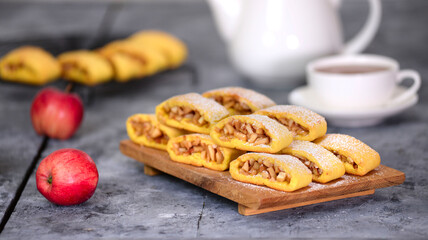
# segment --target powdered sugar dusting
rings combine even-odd
[[[268,107],[273,106],[276,104],[275,102],[266,96],[262,94],[252,90],[240,87],[224,87],[226,88],[221,88],[208,91],[204,93],[204,96],[223,96],[227,95],[232,96],[237,96],[241,99],[242,99],[246,100],[244,102],[250,103],[250,105],[252,105],[256,107],[256,109],[252,109],[252,111],[254,111]]]
[[[331,181],[328,183],[324,184],[313,182],[309,185],[310,189],[308,189],[308,192],[313,191],[318,191],[324,189],[329,190],[327,189],[332,189],[344,186],[352,186],[356,183],[361,183],[362,181],[362,177],[353,175],[343,175],[343,176],[335,180]]]
[[[271,113],[278,118],[284,117],[288,114],[294,115],[303,121],[304,122],[296,122],[303,126],[307,126],[314,127],[320,124],[326,124],[325,118],[318,114],[310,110],[300,106],[290,105],[278,105],[263,109],[258,112],[255,113],[258,114],[262,114]]]
[[[190,93],[186,94],[173,97],[165,101],[171,106],[191,106],[200,112],[204,119],[211,123],[215,123],[228,116],[229,114],[228,110],[220,104],[215,101],[211,99],[205,98],[201,95],[197,93]]]
[[[263,126],[267,133],[272,139],[276,139],[280,141],[284,138],[292,137],[292,135],[288,129],[283,125],[272,119],[266,116],[260,115],[250,114],[252,115],[240,116],[241,117],[245,119],[245,118],[249,118],[259,123]]]
[[[330,169],[334,169],[337,165],[342,166],[343,164],[334,154],[322,147],[318,145],[308,141],[294,140],[289,146],[281,151],[281,152],[286,153],[291,153],[291,150],[304,152],[308,154],[316,160],[319,167],[324,170]]]
[[[262,115],[256,115],[253,114],[249,115],[236,115],[227,119],[236,119],[240,121],[248,123],[254,122],[256,123],[251,123],[259,127],[264,128],[266,133],[272,140],[270,145],[262,144],[257,145],[257,147],[264,148],[270,148],[273,141],[281,141],[285,138],[292,138],[292,135],[286,127],[274,120],[266,116]],[[243,145],[250,146],[254,146],[254,143],[244,142]]]
[[[343,134],[326,134],[326,135],[316,140],[315,143],[329,150],[335,151],[343,155],[352,158],[358,165],[362,159],[375,159],[380,158],[378,153],[370,147],[361,141],[351,136]]]

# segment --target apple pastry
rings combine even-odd
[[[339,178],[345,174],[345,168],[342,162],[333,154],[329,151],[318,145],[308,141],[294,140],[289,146],[281,151],[281,153],[289,154],[294,156],[300,160],[312,173],[312,180],[316,182],[326,183],[335,179]]]
[[[98,54],[94,52],[85,50],[78,50],[64,53],[58,56],[58,61],[60,62],[62,69],[62,77],[70,81],[92,86],[109,81],[113,76],[113,70],[109,62],[105,58]]]
[[[367,145],[361,141],[351,136],[346,135],[342,134],[326,134],[326,135],[316,140],[315,143],[325,148],[330,151],[338,157],[343,163],[345,167],[346,173],[362,176],[366,174],[380,165],[380,156],[377,152]]]
[[[185,44],[179,39],[172,35],[165,32],[153,30],[143,31],[133,34],[128,40],[153,49],[159,52],[164,55],[167,60],[168,68],[172,69],[180,66],[185,60],[187,56],[187,49]]]
[[[202,97],[200,94],[194,93],[185,94],[173,97],[163,102],[156,107],[156,116],[160,122],[169,126],[198,133],[209,134],[212,126],[222,119],[228,116],[229,112],[224,107],[213,100]]]
[[[243,151],[222,147],[215,144],[209,135],[201,134],[190,134],[172,138],[168,143],[167,148],[170,158],[174,161],[197,166],[202,166],[213,170],[222,171],[229,169],[229,163],[244,153]]]
[[[272,106],[276,105],[275,102],[266,96],[252,90],[239,87],[227,87],[225,88],[221,88],[208,91],[202,94],[205,97],[213,99],[227,108],[231,115],[244,115],[251,114],[258,110]]]
[[[221,121],[212,128],[210,134],[214,141],[221,146],[239,149],[242,150],[260,152],[276,153],[290,144],[293,138],[288,129],[276,121],[265,116],[259,115],[236,115],[227,118]]]
[[[265,115],[271,118],[276,120],[285,126],[291,131],[293,135],[295,140],[301,140],[312,141],[319,137],[325,135],[327,128],[327,124],[325,118],[314,112],[308,109],[299,106],[289,105],[278,105],[257,111],[255,114]]]
[[[134,42],[122,40],[120,41],[116,41],[109,44],[98,50],[98,52],[110,61],[114,69],[116,81],[124,82],[134,78],[138,78],[152,75],[157,72],[164,69],[167,65],[167,59],[162,54],[162,53],[151,47]]]
[[[149,147],[165,150],[169,139],[188,133],[182,130],[173,128],[160,124],[157,120],[154,114],[134,114],[127,119],[126,126],[128,135],[133,142],[142,145]]]
[[[0,75],[2,79],[13,82],[37,85],[42,85],[52,81],[59,77],[60,73],[60,66],[56,59],[49,53],[40,47],[30,46],[24,46],[13,50],[3,57],[0,61]]]
[[[230,163],[230,167],[229,171],[233,179],[243,182],[259,185],[263,185],[278,190],[290,192],[308,186],[312,180],[312,174],[304,164],[295,157],[288,155],[278,155],[262,153],[246,153]]]

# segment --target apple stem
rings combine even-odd
[[[48,178],[48,180],[47,180],[49,184],[52,184],[52,177],[51,174]]]
[[[70,93],[71,92],[73,87],[73,83],[68,83],[68,85],[66,87],[65,91],[66,93]]]

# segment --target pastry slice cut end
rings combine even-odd
[[[99,54],[95,52],[84,50],[78,50],[61,54],[58,58],[62,68],[62,77],[68,80],[90,86],[92,86],[109,81],[113,76],[113,69],[108,60]]]
[[[274,120],[273,120],[268,117],[260,115],[236,115],[227,118],[221,121],[212,128],[210,134],[216,142],[222,146],[248,151],[276,153],[287,146],[292,142],[292,135],[286,128]]]
[[[318,145],[308,141],[294,140],[289,146],[281,151],[281,153],[288,154],[294,156],[300,160],[312,173],[313,181],[321,183],[326,183],[333,180],[337,179],[341,177],[345,174],[345,168],[342,162],[333,154],[329,151]]]
[[[32,46],[23,46],[8,52],[0,61],[0,77],[4,80],[20,83],[35,85],[42,85],[55,80],[60,76],[60,66],[56,59],[51,54],[40,47]]]
[[[149,147],[156,148],[162,150],[166,150],[166,146],[170,138],[186,134],[186,132],[182,130],[176,129],[160,124],[157,120],[154,114],[134,114],[127,119],[126,126],[128,135],[133,142],[142,145]]]
[[[179,162],[196,166],[201,166],[218,171],[223,171],[229,169],[229,163],[243,153],[242,151],[221,147],[214,143],[209,135],[201,134],[189,134],[170,139],[172,140],[168,141],[167,150],[172,160]]]
[[[149,47],[154,49],[163,54],[167,61],[168,68],[173,69],[178,67],[183,64],[186,59],[188,54],[186,45],[181,40],[174,36],[168,33],[162,31],[156,30],[146,30],[135,33],[126,40],[138,43]]]
[[[345,167],[346,173],[356,175],[363,176],[380,165],[381,160],[380,155],[376,151],[366,144],[359,140],[351,136],[343,134],[327,134],[313,142],[323,147],[333,153],[336,157],[342,161]]]
[[[257,111],[255,114],[265,115],[271,118],[276,120],[285,126],[291,131],[293,135],[295,140],[301,140],[312,141],[326,134],[327,128],[327,123],[324,117],[310,110],[300,106],[288,105],[278,105]]]
[[[289,155],[277,155],[262,153],[246,153],[230,163],[230,173],[233,179],[243,182],[259,185],[263,185],[277,190],[290,192],[308,186],[312,180],[312,173],[296,158]]]
[[[244,115],[251,114],[260,109],[266,108],[275,105],[275,102],[266,96],[252,90],[239,87],[226,87],[208,91],[202,94],[205,97],[210,98],[227,108],[231,115]]]
[[[173,97],[165,101],[156,107],[156,115],[159,121],[169,126],[179,128],[198,133],[209,134],[212,126],[222,119],[228,116],[229,112],[222,106],[211,99],[207,99],[196,93],[190,93]]]

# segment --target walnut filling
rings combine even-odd
[[[213,96],[213,99],[217,102],[222,105],[226,108],[235,110],[239,115],[245,115],[250,114],[253,112],[252,111],[248,105],[244,102],[240,101],[238,96]]]
[[[12,63],[5,65],[4,64],[4,69],[8,71],[12,72],[24,67],[24,64],[21,62],[17,63]]]
[[[285,118],[277,118],[273,116],[269,116],[269,117],[278,121],[287,127],[290,132],[295,136],[299,135],[300,136],[305,136],[309,134],[309,131],[305,128],[291,119]]]
[[[254,126],[249,123],[244,123],[236,119],[232,119],[232,120],[225,124],[225,125],[222,129],[218,128],[215,128],[215,131],[221,134],[219,139],[223,141],[230,141],[233,137],[237,138],[242,141],[251,143],[257,145],[263,144],[267,145],[271,142],[271,138],[265,133],[264,129]]]
[[[350,158],[342,155],[335,151],[331,151],[334,153],[332,154],[335,154],[337,158],[339,158],[342,162],[351,164],[352,165],[354,169],[358,169],[358,165]]]
[[[163,108],[165,112],[169,115],[169,118],[174,119],[177,121],[182,121],[183,119],[194,124],[202,127],[203,126],[208,126],[209,124],[197,110],[194,110],[189,107],[186,106],[182,107],[176,106],[170,107],[166,105]]]
[[[153,141],[157,143],[163,144],[167,144],[169,137],[164,134],[159,128],[155,126],[149,121],[143,121],[143,120],[139,118],[135,118],[130,121],[135,133],[138,137],[144,135],[149,141]]]
[[[78,66],[77,65],[76,63],[69,62],[62,64],[62,66],[63,71],[65,71],[65,72],[69,71],[74,68]]]
[[[62,64],[63,76],[68,76],[70,71],[74,70],[75,71],[79,71],[79,73],[84,75],[88,75],[88,73],[85,69],[79,68],[78,64],[74,62],[69,62]]]
[[[314,163],[305,158],[300,156],[294,155],[296,157],[308,168],[311,170],[312,174],[318,177],[323,173],[323,170],[320,168]]]
[[[273,181],[284,182],[290,182],[291,176],[283,170],[283,168],[276,163],[274,164],[266,159],[261,158],[257,160],[253,159],[250,159],[244,162],[240,162],[239,167],[239,173],[245,175],[250,176],[254,176],[259,175],[266,179],[269,179]]]
[[[188,156],[194,153],[200,153],[202,158],[203,159],[207,161],[205,162],[215,162],[218,164],[222,164],[223,160],[224,160],[224,156],[222,152],[218,146],[214,144],[208,144],[204,143],[198,138],[192,141],[186,140],[184,140],[178,143],[173,143],[173,150],[176,155],[179,155]]]
[[[127,56],[129,58],[133,60],[138,62],[143,65],[146,65],[147,63],[146,59],[145,59],[142,57],[135,54],[132,54],[131,52],[123,51],[119,51],[121,50],[117,51],[122,54]]]

